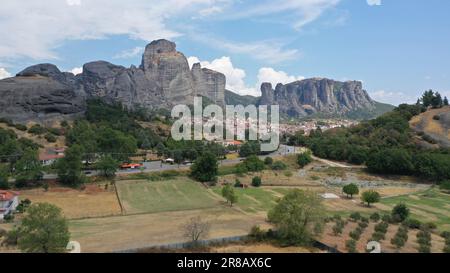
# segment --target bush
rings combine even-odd
[[[15,217],[13,217],[15,216],[11,213],[8,214],[3,217],[3,220],[7,223],[9,223],[13,221]]]
[[[248,171],[253,172],[258,172],[264,170],[265,168],[264,162],[254,155],[252,155],[245,159],[245,160],[243,163]]]
[[[58,140],[57,139],[53,134],[49,133],[48,133],[43,137],[50,143],[54,143]]]
[[[239,188],[243,187],[242,186],[242,184],[240,180],[238,179],[236,179],[234,185],[234,187]]]
[[[349,253],[357,253],[356,246],[356,241],[354,240],[347,240],[346,243],[346,248]]]
[[[381,220],[384,222],[390,223],[392,222],[392,218],[391,215],[386,214],[382,216]]]
[[[283,162],[279,161],[275,161],[272,165],[272,167],[271,165],[272,170],[283,170],[287,169],[286,163],[285,165]]]
[[[450,191],[450,180],[445,181],[441,182],[439,186],[442,191]]]
[[[262,230],[261,230],[260,226],[256,225],[252,227],[249,234],[249,237],[259,242],[264,240],[266,236],[266,233]]]
[[[358,225],[360,228],[365,229],[368,227],[368,223],[364,222],[360,222]]]
[[[391,244],[395,246],[396,246],[397,250],[398,249],[402,248],[405,244],[406,243],[405,240],[399,237],[395,236],[395,237],[391,239]]]
[[[45,133],[46,131],[46,129],[40,125],[38,124],[33,125],[28,131],[30,134],[38,135],[41,135]]]
[[[392,220],[398,223],[405,221],[409,216],[410,212],[409,208],[404,204],[403,203],[396,205],[393,209],[391,214],[392,218]]]
[[[360,239],[361,233],[355,230],[356,231],[351,231],[349,234],[349,235],[353,240],[358,241]]]
[[[267,165],[272,165],[273,161],[274,160],[270,157],[266,157],[264,160],[264,164]]]
[[[252,182],[252,186],[256,187],[260,187],[262,183],[262,181],[260,177],[256,176],[257,177],[253,177]]]
[[[443,231],[440,235],[441,237],[445,239],[450,238],[450,231]]]
[[[380,217],[379,213],[376,212],[374,213],[370,216],[370,220],[373,220],[371,221],[376,222],[380,221],[381,217]]]
[[[422,225],[420,221],[416,219],[408,219],[402,223],[404,224],[404,225],[411,229],[420,229]]]
[[[7,233],[4,240],[3,239],[3,244],[9,246],[13,246],[17,245],[18,237],[19,233],[17,229],[13,229],[8,232]]]
[[[350,215],[350,219],[354,220],[355,221],[359,221],[361,218],[361,216],[359,212],[355,212]]]
[[[15,124],[14,127],[19,130],[22,131],[27,131],[27,127],[25,125],[21,124]]]
[[[431,253],[431,249],[430,246],[426,245],[420,245],[418,249],[419,253]]]
[[[389,226],[390,225],[386,222],[382,222],[378,224],[375,227],[375,231],[378,232],[385,234],[386,233]]]
[[[361,216],[361,217],[360,221],[364,223],[368,223],[367,224],[369,223],[369,219],[366,217]]]
[[[433,120],[438,120],[436,121],[440,120],[440,116],[438,115],[434,115],[433,118]]]
[[[385,233],[378,232],[374,232],[372,235],[371,241],[375,241],[379,242],[385,239]]]
[[[299,154],[297,158],[297,162],[300,167],[302,168],[309,164],[313,161],[312,158],[311,153],[309,152],[304,152],[306,153]]]

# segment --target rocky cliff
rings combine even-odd
[[[127,68],[102,61],[88,63],[83,66],[83,73],[75,76],[70,73],[61,72],[56,66],[49,64],[41,64],[30,67],[17,74],[16,77],[0,81],[0,116],[21,122],[27,120],[41,121],[56,115],[70,116],[81,114],[85,111],[85,100],[89,98],[101,98],[108,102],[118,102],[130,109],[134,109],[138,107],[151,108],[169,108],[177,104],[192,104],[194,96],[205,96],[215,103],[220,104],[225,104],[225,76],[221,73],[200,67],[200,64],[195,64],[190,70],[186,57],[181,53],[177,51],[175,43],[165,40],[157,40],[147,45],[139,67],[132,66]]]
[[[260,104],[272,105],[273,104],[280,105],[280,112],[291,117],[302,117],[313,114],[319,113],[325,115],[344,115],[347,113],[360,110],[371,111],[375,110],[376,104],[362,87],[362,83],[357,81],[351,81],[343,82],[320,78],[313,78],[286,84],[278,84],[274,90],[270,83],[262,83],[261,90],[262,95],[260,100]]]

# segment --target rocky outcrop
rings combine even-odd
[[[278,84],[274,90],[270,83],[263,83],[261,87],[261,97],[260,104],[265,104],[270,105],[275,104],[280,105],[280,112],[291,117],[303,117],[308,115],[317,113],[335,115],[345,114],[352,111],[363,110],[372,111],[375,107],[375,102],[371,99],[366,91],[362,87],[362,83],[358,81],[353,81],[341,82],[328,79],[317,78],[313,78],[286,84]]]
[[[0,116],[18,122],[38,121],[39,122],[69,118],[82,114],[85,110],[86,105],[84,96],[76,91],[71,83],[73,81],[74,75],[70,73],[62,73],[53,65],[44,64],[28,68],[21,72],[15,77],[6,79],[0,81]]]
[[[214,103],[225,104],[225,76],[221,73],[200,67],[200,64],[195,64],[191,70],[185,56],[176,50],[175,43],[165,40],[157,40],[147,45],[139,67],[132,66],[127,68],[102,61],[91,62],[83,65],[83,73],[75,76],[71,73],[62,72],[55,66],[51,64],[41,64],[28,67],[13,78],[0,81],[0,107],[0,116],[9,118],[16,121],[35,120],[42,120],[48,117],[60,115],[66,116],[81,114],[85,111],[85,99],[90,98],[100,98],[108,102],[118,102],[130,109],[134,109],[138,107],[151,108],[169,108],[177,104],[192,104],[194,96],[206,96]]]

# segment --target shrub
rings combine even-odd
[[[404,239],[396,236],[395,237],[391,239],[391,244],[395,246],[396,246],[397,250],[398,249],[402,248],[405,244],[406,243]]]
[[[358,225],[360,228],[365,229],[368,227],[368,223],[364,222],[360,222]]]
[[[31,134],[38,135],[44,134],[46,131],[46,129],[40,125],[38,124],[33,125],[29,130],[28,128],[28,132]]]
[[[402,223],[404,224],[404,225],[411,229],[420,229],[422,225],[420,221],[416,219],[408,219]]]
[[[440,235],[441,237],[445,239],[450,238],[450,231],[443,231]]]
[[[357,253],[356,246],[356,241],[354,240],[347,240],[346,243],[346,248],[349,253]]]
[[[261,230],[260,226],[256,225],[252,227],[249,233],[249,237],[257,241],[263,241],[265,239],[266,235],[266,233],[262,230]]]
[[[381,218],[379,214],[379,213],[376,212],[374,213],[370,216],[370,220],[372,220],[374,222],[378,222]]]
[[[270,157],[266,157],[264,160],[264,164],[268,165],[272,165],[273,161],[274,160]]]
[[[379,242],[385,239],[385,233],[378,232],[374,232],[372,235],[371,241],[375,241]]]
[[[309,152],[304,152],[306,153],[299,154],[297,158],[297,162],[300,167],[302,168],[309,164],[313,161],[312,158],[311,153]]]
[[[248,171],[253,172],[258,172],[264,170],[265,166],[263,161],[258,158],[257,156],[253,155],[252,155],[245,159],[245,160],[243,163],[246,167]]]
[[[240,180],[238,179],[236,179],[234,185],[234,187],[241,188],[242,186],[242,184]]]
[[[438,115],[434,115],[433,118],[433,120],[438,120],[436,121],[440,120],[440,116]]]
[[[14,127],[19,130],[22,131],[27,131],[27,127],[25,125],[21,124],[15,124]]]
[[[385,234],[387,231],[389,224],[386,222],[382,222],[378,224],[375,227],[375,231],[378,232]]]
[[[382,216],[381,220],[384,222],[390,223],[392,222],[392,218],[391,215],[386,214]]]
[[[17,229],[13,229],[8,232],[7,233],[4,240],[3,239],[3,244],[9,246],[13,246],[17,245],[18,237],[19,233]]]
[[[393,222],[394,221],[397,222],[401,222],[405,221],[408,217],[410,213],[410,212],[409,208],[404,204],[403,203],[396,205],[393,209],[391,214]]]
[[[364,223],[368,223],[367,224],[369,223],[369,219],[366,217],[361,216],[361,217],[360,221]]]
[[[283,162],[279,161],[275,161],[272,165],[272,170],[283,170],[287,169],[286,163],[285,165]]]
[[[361,219],[361,216],[359,212],[355,212],[350,215],[350,219],[355,220],[353,221],[357,221]]]
[[[431,253],[431,249],[430,246],[426,245],[420,245],[418,249],[419,252],[422,253]]]
[[[58,140],[57,139],[53,134],[49,133],[48,133],[43,137],[50,143],[54,143]]]
[[[439,186],[442,191],[450,191],[450,180],[446,180],[448,181],[444,181],[440,183],[440,186]]]
[[[358,241],[360,239],[361,233],[355,230],[356,231],[351,231],[349,234],[349,235],[353,240]]]
[[[254,178],[253,176],[252,182],[252,186],[256,187],[260,187],[262,183],[262,182],[261,178],[259,176],[255,176]]]

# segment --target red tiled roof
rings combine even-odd
[[[10,191],[0,190],[0,201],[9,201],[13,199],[14,197],[19,195],[19,193],[17,192]]]

